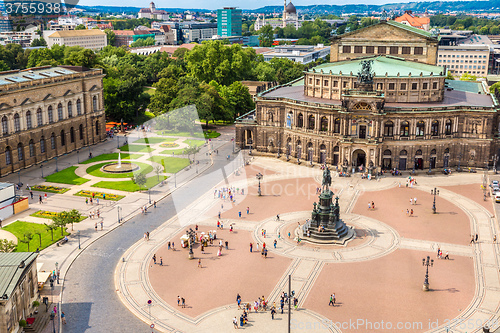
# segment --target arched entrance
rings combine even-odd
[[[387,170],[393,169],[392,168],[392,154],[391,150],[388,149],[383,152],[383,162],[382,169]]]
[[[366,154],[362,149],[358,149],[354,151],[352,157],[353,166],[358,167],[365,167],[366,165]]]
[[[423,162],[422,149],[421,151],[420,149],[416,151],[415,158],[415,169],[419,169],[422,170],[423,168]]]
[[[253,144],[253,132],[250,130],[245,130],[244,133],[244,143],[245,147],[251,147]]]
[[[318,161],[322,164],[326,163],[326,146],[323,144],[321,144],[320,147],[320,161]]]

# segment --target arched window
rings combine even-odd
[[[17,150],[18,156],[18,160],[21,161],[23,160],[23,147],[22,143],[18,143]]]
[[[43,135],[40,140],[40,149],[41,153],[45,153],[46,149],[45,144],[45,140]]]
[[[303,126],[304,120],[303,122],[303,117],[302,113],[299,113],[298,117],[297,126],[298,127],[302,128],[304,125]]]
[[[30,157],[36,156],[35,155],[35,148],[33,139],[32,138],[29,142],[29,151]]]
[[[75,142],[74,129],[72,126],[70,129],[70,142],[73,143]]]
[[[95,113],[98,109],[98,105],[97,96],[93,96],[93,110]]]
[[[339,118],[336,118],[334,121],[334,133],[340,133],[340,126],[341,122]]]
[[[406,121],[405,121],[401,123],[400,131],[400,135],[403,137],[408,137],[409,135],[409,123]]]
[[[68,117],[68,118],[72,118],[73,117],[72,110],[72,103],[70,100],[67,105]]]
[[[449,154],[450,149],[448,148],[447,147],[444,151],[445,154]]]
[[[394,125],[392,121],[388,121],[384,123],[384,136],[391,137],[393,136],[394,132]]]
[[[388,149],[384,151],[383,155],[385,156],[389,156],[393,153],[390,152],[392,151]]]
[[[26,127],[27,129],[31,129],[32,127],[32,122],[31,111],[27,111],[26,114]]]
[[[57,108],[58,116],[58,121],[60,121],[64,119],[63,116],[63,108],[61,103],[59,103]]]
[[[273,122],[274,121],[273,116],[273,112],[268,112],[268,120],[269,122]]]
[[[51,135],[50,141],[51,139],[51,149],[54,149],[52,150],[56,149],[56,140],[55,135],[53,132]]]
[[[8,146],[7,145],[5,152],[6,165],[11,165],[12,163],[12,155],[11,148]]]
[[[315,129],[315,119],[314,115],[310,115],[308,118],[308,129],[313,129],[311,130]]]
[[[415,154],[415,155],[419,156],[422,155],[422,150],[420,149],[418,149]]]
[[[42,126],[43,124],[43,122],[42,111],[40,107],[37,111],[37,126]]]
[[[95,126],[95,131],[96,135],[99,135],[99,121],[96,121]]]
[[[2,131],[3,135],[8,135],[9,131],[8,126],[8,118],[5,116],[3,116],[2,119]]]
[[[20,127],[20,117],[18,113],[17,112],[14,116],[14,128],[15,132],[20,132],[21,128]]]
[[[49,106],[48,109],[48,119],[49,123],[53,123],[53,110],[52,106]]]
[[[84,136],[84,133],[83,126],[81,123],[79,126],[79,134],[80,140],[83,140]]]
[[[76,103],[77,113],[77,115],[81,115],[82,113],[81,105],[81,101],[79,98]]]
[[[321,131],[327,131],[328,129],[328,120],[324,115],[321,119]]]
[[[445,135],[451,135],[452,133],[452,122],[449,118],[447,121],[446,119],[445,126]]]
[[[424,121],[418,121],[416,127],[416,136],[424,136],[425,129],[425,125]]]
[[[326,148],[325,144],[321,144],[320,146],[320,150],[326,150]]]
[[[339,146],[335,146],[333,151],[335,152],[339,152],[340,151],[340,147]]]
[[[430,154],[433,155],[437,154],[436,153],[436,149],[432,149]]]
[[[400,150],[400,156],[406,156],[407,155],[407,151],[406,150],[402,150],[401,152]]]
[[[435,120],[431,122],[431,135],[434,136],[438,136],[439,134],[439,121]]]
[[[61,146],[65,146],[65,131],[63,130],[61,130],[60,134]]]

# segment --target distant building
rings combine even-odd
[[[225,7],[225,8],[217,10],[217,35],[223,37],[238,36],[242,36],[242,10],[234,7]]]
[[[143,55],[148,55],[159,52],[164,52],[172,56],[177,49],[181,48],[185,48],[189,50],[191,50],[198,44],[182,44],[182,45],[160,46],[150,46],[131,48],[130,51],[131,53]]]
[[[8,17],[0,17],[0,32],[9,31],[13,30],[12,29],[11,21],[10,21]]]
[[[59,31],[51,33],[46,39],[47,45],[49,48],[56,44],[70,46],[80,46],[86,48],[95,50],[99,50],[107,46],[107,37],[106,33],[98,29],[93,29],[89,30],[77,30]]]
[[[169,16],[167,12],[163,10],[157,10],[155,6],[154,2],[151,2],[149,8],[141,8],[138,14],[138,18],[147,18],[151,19],[164,20],[169,18]]]
[[[259,39],[257,35],[252,35],[250,36],[233,36],[227,37],[215,36],[211,39],[214,40],[222,40],[227,41],[231,44],[239,44],[247,46],[254,47],[259,46]]]
[[[33,301],[39,300],[37,269],[37,259],[38,253],[28,252],[14,252],[10,253],[0,253],[0,332],[10,333],[23,331],[19,324],[19,320],[25,320],[34,313]]]
[[[269,61],[274,58],[286,58],[298,63],[307,64],[315,61],[319,59],[328,59],[330,52],[330,47],[322,44],[318,44],[317,46],[307,45],[284,45],[275,47],[271,52],[262,53],[265,61]]]
[[[263,26],[267,25],[271,25],[273,29],[279,27],[283,28],[289,25],[293,25],[297,30],[301,25],[303,21],[299,21],[295,6],[290,2],[286,5],[286,0],[284,0],[284,7],[282,19],[266,19],[263,13],[262,18],[258,16],[254,24],[254,28],[256,31],[260,30]]]
[[[404,24],[420,29],[427,31],[429,31],[430,27],[430,18],[428,17],[418,17],[413,15],[411,10],[407,10],[403,15],[394,19],[396,20],[394,21]]]
[[[177,35],[176,31],[169,26],[167,25],[161,25],[159,29],[162,33],[163,31],[165,43],[163,44],[170,45],[176,45],[177,43]]]
[[[36,31],[40,28],[34,26],[22,31],[6,31],[0,32],[0,45],[14,44],[18,44],[24,47],[29,47],[33,41],[35,39],[40,37]]]

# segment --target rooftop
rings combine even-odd
[[[98,29],[85,29],[83,30],[66,30],[58,31],[50,35],[49,38],[58,38],[73,37],[94,36],[99,36],[103,35],[106,36],[106,33]]]
[[[25,270],[37,257],[39,253],[27,252],[13,252],[11,253],[0,253],[0,299],[5,298],[5,297],[9,298],[16,287]],[[20,264],[24,261],[24,266],[20,269]]]
[[[61,76],[78,73],[78,72],[67,68],[59,67],[55,67],[45,66],[21,71],[12,71],[0,72],[0,86],[8,84],[24,82]]]
[[[430,65],[418,62],[410,61],[401,58],[390,56],[371,56],[338,62],[322,64],[314,68],[318,73],[322,70],[327,74],[331,71],[331,75],[339,75],[340,71],[344,75],[357,75],[358,71],[361,70],[361,61],[368,60],[373,60],[372,69],[376,76],[385,76],[387,72],[387,77],[407,76],[411,75],[416,77],[421,75],[424,76],[431,76],[431,74],[435,76],[443,75],[445,71],[444,67]]]
[[[430,18],[426,17],[417,17],[410,13],[405,13],[401,16],[396,18],[395,19],[396,22],[400,22],[407,21],[413,27],[421,28],[422,26],[426,24],[430,24]]]

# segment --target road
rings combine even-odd
[[[107,332],[151,332],[149,326],[133,315],[122,303],[116,293],[114,279],[115,268],[124,251],[140,239],[146,231],[152,231],[190,204],[201,194],[207,191],[224,179],[224,173],[218,172],[212,177],[198,177],[175,191],[175,206],[171,195],[159,202],[156,210],[150,209],[147,215],[139,215],[102,237],[86,248],[72,264],[65,277],[63,296],[63,310],[66,315],[67,323],[64,327],[64,332],[94,332],[98,333]],[[215,156],[213,166],[203,173],[208,174],[227,165],[227,155],[232,153],[233,146],[230,142],[219,148],[219,155]]]

